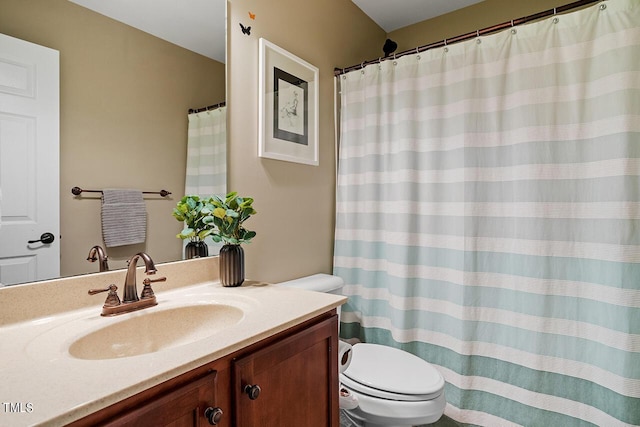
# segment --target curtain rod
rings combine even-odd
[[[465,41],[483,35],[495,32],[550,16],[565,12],[595,3],[600,2],[605,0],[581,0],[528,16],[505,22],[461,35],[446,39],[426,45],[421,46],[388,56],[382,57],[344,68],[334,68],[334,76],[338,76],[354,70],[361,69],[368,65],[378,63],[390,59],[396,59],[402,56],[419,53],[431,49],[446,46],[446,45]]]
[[[210,105],[210,106],[193,109],[189,109],[188,112],[189,114],[212,110],[223,107],[227,104],[224,101],[217,104]]]

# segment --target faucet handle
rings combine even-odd
[[[120,305],[121,303],[120,299],[117,294],[117,287],[115,284],[111,284],[108,288],[102,289],[92,289],[88,291],[88,295],[93,295],[104,292],[109,292],[105,301],[104,307],[112,307]]]
[[[147,299],[152,298],[155,296],[153,291],[151,287],[151,283],[159,282],[168,280],[165,278],[167,277],[162,277],[155,279],[149,279],[148,277],[143,280],[143,285],[144,285],[140,298],[143,299]]]

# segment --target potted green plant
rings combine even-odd
[[[179,221],[184,222],[185,227],[176,237],[184,240],[190,239],[185,248],[185,256],[188,258],[203,257],[208,256],[208,248],[204,240],[208,236],[213,232],[212,224],[214,220],[213,213],[214,208],[211,203],[211,199],[202,199],[196,195],[185,195],[177,204],[173,211],[173,216]]]
[[[229,192],[224,199],[214,195],[210,200],[213,209],[212,214],[213,218],[212,223],[214,227],[211,237],[215,242],[225,242],[219,253],[220,279],[223,286],[240,286],[244,280],[244,251],[240,244],[250,242],[257,232],[245,229],[243,223],[253,215],[257,213],[252,205],[253,199],[249,197],[239,197],[236,192]]]

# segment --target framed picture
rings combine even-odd
[[[318,144],[318,68],[260,37],[259,44],[259,157],[315,165],[319,165]]]

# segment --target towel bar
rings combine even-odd
[[[101,190],[86,190],[76,186],[71,189],[72,194],[76,195],[77,196],[84,192],[103,193],[103,191]],[[163,189],[164,190],[154,192],[152,191],[144,191],[141,193],[146,194],[158,194],[164,197],[169,196],[167,195],[173,194],[172,193],[168,191]]]

